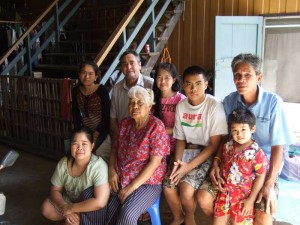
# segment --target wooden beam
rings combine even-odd
[[[126,27],[134,16],[137,11],[143,2],[145,0],[136,0],[131,7],[129,13],[124,17],[111,35],[108,40],[94,60],[98,66],[100,66],[108,54],[119,38],[123,32],[126,28]]]

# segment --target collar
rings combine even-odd
[[[261,102],[262,100],[264,90],[263,89],[260,85],[257,85],[258,92],[258,96],[256,102],[250,106],[250,107],[255,105]],[[243,104],[241,105],[246,106],[242,99],[242,97],[239,93],[237,99],[237,100],[239,104]]]
[[[138,85],[144,87],[144,82],[143,77],[141,73],[139,73],[139,75],[138,80],[136,85]],[[122,80],[123,84],[124,85],[122,85],[124,89],[128,91],[130,88],[127,87],[126,83],[125,78]]]

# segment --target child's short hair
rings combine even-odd
[[[209,81],[210,80],[210,76],[209,75],[202,67],[198,66],[189,66],[191,67],[187,67],[184,71],[182,77],[183,82],[187,76],[192,75],[201,75],[199,74],[203,75],[203,77],[205,81]]]
[[[228,126],[229,130],[231,126],[233,123],[245,124],[248,124],[250,128],[252,128],[254,127],[256,123],[256,119],[255,116],[250,110],[246,109],[234,109],[230,114],[228,118]]]

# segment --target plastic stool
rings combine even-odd
[[[160,212],[159,206],[160,202],[161,194],[159,194],[158,198],[156,200],[153,204],[148,210],[149,214],[150,214],[151,222],[152,225],[161,225]]]

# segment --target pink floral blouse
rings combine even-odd
[[[144,183],[153,185],[157,184],[161,184],[166,171],[166,156],[170,154],[169,137],[166,132],[163,122],[150,114],[150,118],[145,127],[139,130],[136,129],[134,125],[134,120],[131,118],[126,118],[121,121],[119,129],[119,136],[115,146],[116,152],[116,162],[115,167],[121,182],[122,189],[134,180],[147,164],[151,156],[163,156],[162,162],[149,179]]]

